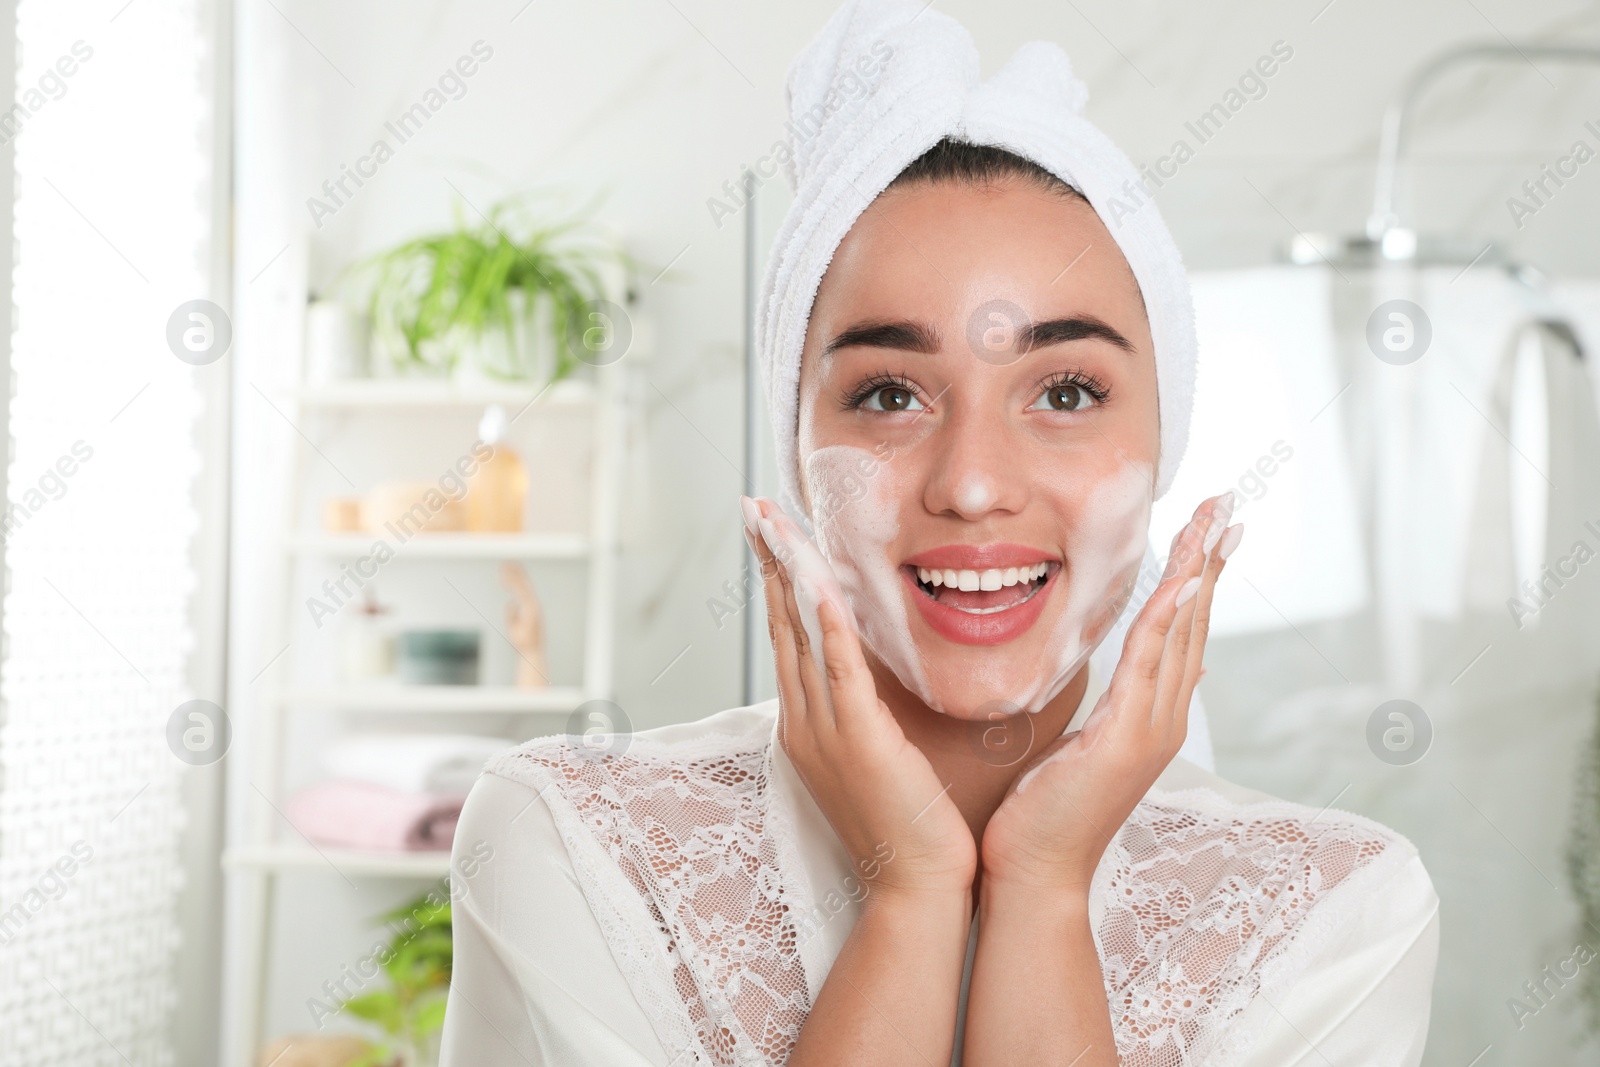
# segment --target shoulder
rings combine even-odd
[[[1156,824],[1167,843],[1220,832],[1236,847],[1264,847],[1281,856],[1338,856],[1341,869],[1327,872],[1337,882],[1382,859],[1381,867],[1396,869],[1413,864],[1422,869],[1415,845],[1397,831],[1373,819],[1328,805],[1320,808],[1281,799],[1240,786],[1179,757],[1165,771],[1139,807],[1170,815]],[[1169,816],[1184,812],[1184,817],[1173,821]]]
[[[1437,931],[1438,898],[1415,847],[1399,832],[1358,814],[1285,801],[1236,785],[1183,760],[1175,760],[1136,809],[1113,844],[1098,875],[1106,908],[1098,927],[1109,988],[1118,993],[1128,1031],[1161,1032],[1175,1040],[1185,1022],[1210,1017],[1212,1033],[1261,999],[1275,1003],[1308,981],[1316,985],[1324,974],[1344,974],[1355,988],[1372,988]],[[1252,1028],[1232,1028],[1235,1041]]]
[[[1232,783],[1184,760],[1174,760],[1126,822],[1096,874],[1096,894],[1103,907],[1096,928],[1109,991],[1120,1012],[1118,1046],[1133,1039],[1186,1046],[1198,1062],[1232,1062],[1256,1035],[1266,1014],[1255,1007],[1314,988],[1342,1003],[1326,1006],[1325,1017],[1339,1017],[1410,958],[1428,957],[1421,974],[1422,1004],[1432,977],[1431,945],[1437,940],[1438,898],[1415,847],[1398,832],[1359,814],[1292,803]]]
[[[697,820],[718,808],[724,821],[741,821],[741,815],[761,809],[770,775],[770,749],[776,715],[776,701],[725,710],[691,722],[638,731],[617,728],[615,706],[588,719],[576,714],[565,732],[537,738],[505,750],[489,761],[468,799],[462,820],[469,824],[504,807],[533,805],[551,814],[571,847],[571,832],[581,823],[592,833],[615,841],[626,826],[632,829],[627,838],[673,820],[674,816],[698,805]]]
[[[586,771],[582,777],[627,778],[651,769],[675,767],[683,774],[714,773],[720,764],[760,762],[768,751],[776,718],[776,700],[724,710],[697,720],[634,731],[614,704],[587,714],[581,707],[563,732],[537,737],[500,753],[485,766],[485,773],[539,787],[548,784],[554,771]]]
[[[1375,820],[1330,806],[1319,808],[1282,800],[1228,781],[1179,758],[1163,774],[1129,820],[1136,833],[1124,835],[1124,860],[1138,870],[1182,857],[1191,889],[1209,896],[1247,894],[1261,907],[1274,909],[1286,925],[1294,925],[1343,887],[1382,885],[1390,900],[1415,912],[1432,914],[1438,901],[1416,847],[1399,832]]]

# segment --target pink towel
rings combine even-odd
[[[286,815],[291,824],[308,839],[318,844],[372,850],[449,850],[466,795],[399,791],[357,781],[333,779],[302,789],[289,799]]]

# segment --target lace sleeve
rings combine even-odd
[[[1273,1014],[1259,1008],[1286,999],[1314,963],[1359,921],[1369,895],[1390,884],[1409,863],[1421,867],[1409,842],[1374,822],[1340,811],[1315,814],[1300,805],[1276,802],[1239,805],[1205,789],[1169,793],[1152,792],[1123,827],[1096,876],[1095,893],[1102,895],[1106,908],[1096,931],[1121,1059],[1129,1067],[1236,1067]]]
[[[1372,886],[1351,918],[1308,962],[1297,982],[1281,996],[1264,994],[1235,1021],[1260,1034],[1238,1067],[1285,1067],[1302,1064],[1360,1064],[1364,1067],[1416,1067],[1421,1061],[1430,1018],[1432,985],[1439,941],[1438,898],[1419,858],[1413,855],[1385,884]],[[1250,1026],[1251,1014],[1262,1015],[1260,1026]]]
[[[675,1066],[762,1067],[786,1062],[811,1006],[794,919],[804,911],[796,872],[780,861],[778,839],[768,824],[766,804],[768,720],[752,738],[713,733],[670,744],[635,735],[625,753],[592,756],[557,739],[525,745],[490,764],[490,771],[534,786],[546,800],[584,893],[620,970]]]
[[[608,946],[577,883],[545,802],[526,785],[486,774],[474,785],[457,828],[452,865],[454,964],[439,1061],[441,1067],[659,1067],[670,1062],[611,959]]]

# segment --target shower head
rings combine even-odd
[[[1391,265],[1427,266],[1450,265],[1465,267],[1478,265],[1507,266],[1511,264],[1503,248],[1490,240],[1424,235],[1396,226],[1375,237],[1364,235],[1337,235],[1317,232],[1297,234],[1283,249],[1283,259],[1294,265],[1328,264],[1336,267],[1375,268]]]
[[[1363,267],[1405,264],[1415,266],[1452,265],[1464,267],[1482,263],[1510,266],[1505,251],[1489,239],[1422,235],[1406,224],[1400,179],[1414,110],[1423,92],[1445,73],[1466,64],[1510,61],[1531,62],[1534,57],[1563,62],[1600,64],[1600,48],[1527,43],[1518,45],[1508,41],[1456,47],[1439,54],[1414,73],[1386,111],[1381,132],[1372,209],[1362,235],[1303,234],[1296,237],[1284,251],[1289,263]]]

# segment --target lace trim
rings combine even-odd
[[[769,810],[771,718],[757,728],[663,743],[637,736],[624,754],[594,758],[558,737],[531,742],[496,759],[488,770],[535,786],[549,805],[585,894],[619,965],[674,1063],[747,1066],[785,1063],[811,1005],[794,919],[811,911],[796,841],[784,813]],[[1171,792],[1153,789],[1124,825],[1096,871],[1093,893],[1105,906],[1094,932],[1120,1057],[1128,1067],[1206,1067],[1234,1062],[1255,1042],[1264,1016],[1238,1018],[1257,997],[1274,998],[1294,985],[1318,950],[1349,922],[1372,888],[1392,876],[1411,856],[1399,835],[1359,816],[1276,801],[1242,805],[1204,788]]]
[[[798,886],[781,877],[776,835],[768,832],[766,809],[770,724],[758,739],[723,734],[666,744],[635,737],[625,753],[598,757],[569,745],[564,737],[541,739],[502,755],[488,770],[535,786],[549,805],[583,889],[619,965],[674,1064],[689,1063],[735,1067],[785,1063],[811,1006],[789,899]]]
[[[1318,950],[1349,921],[1364,899],[1364,887],[1387,880],[1409,858],[1397,835],[1378,824],[1341,811],[1313,815],[1303,806],[1277,801],[1241,805],[1205,788],[1151,792],[1124,825],[1098,870],[1093,890],[1106,904],[1094,935],[1102,961],[1120,1057],[1128,1067],[1193,1067],[1234,1062],[1255,1042],[1264,1019],[1230,1025],[1257,997],[1280,994],[1294,985]]]

